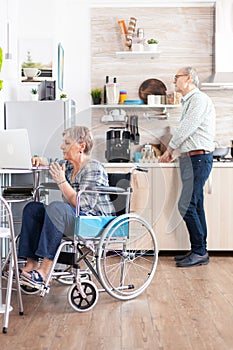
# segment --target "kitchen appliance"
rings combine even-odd
[[[213,74],[205,81],[202,84],[202,88],[207,89],[233,89],[233,64],[232,66],[233,58],[233,0],[216,0],[215,17],[215,54],[214,56],[215,62]]]
[[[130,160],[130,133],[127,129],[123,128],[111,128],[106,134],[106,145],[105,158],[106,158],[108,162],[129,162]]]
[[[62,155],[60,148],[62,140],[62,134],[63,130],[76,124],[76,104],[74,100],[69,100],[65,101],[59,100],[53,101],[25,101],[5,102],[4,107],[4,129],[27,129],[28,132],[32,155],[37,155],[52,158],[57,158],[61,159]],[[84,123],[84,121],[79,121],[79,124]]]
[[[46,81],[42,81],[39,86],[39,100],[42,101],[51,100],[55,100],[56,98],[56,82],[54,81],[48,81],[44,80]]]
[[[224,158],[228,155],[229,151],[230,148],[228,147],[217,147],[213,152],[213,158],[219,161],[220,160]]]

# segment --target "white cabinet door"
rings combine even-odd
[[[152,201],[153,205],[153,228],[157,236],[159,250],[187,250],[190,248],[188,232],[184,223],[179,213],[177,204],[179,199],[181,184],[179,172],[179,168],[175,167],[159,167],[153,169],[153,197]]]
[[[212,172],[206,186],[205,191],[205,202],[206,216],[208,231],[208,250],[233,250],[233,198],[232,194],[233,180],[233,168],[216,167],[212,169]]]

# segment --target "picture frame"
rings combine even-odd
[[[21,82],[30,82],[34,83],[36,82],[40,82],[44,80],[49,80],[53,79],[53,40],[49,38],[38,38],[34,39],[30,38],[19,38],[19,75]],[[32,75],[25,75],[25,69],[30,70],[38,70],[38,74]]]
[[[60,89],[62,91],[64,87],[64,50],[60,42],[58,45],[58,89]]]

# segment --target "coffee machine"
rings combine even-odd
[[[108,162],[129,162],[130,160],[130,132],[127,130],[123,128],[111,128],[106,134],[106,145],[105,158],[106,158]]]

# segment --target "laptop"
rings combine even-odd
[[[27,129],[7,129],[5,130],[0,130],[0,168],[7,169],[32,169],[31,156],[30,146],[28,133]]]

